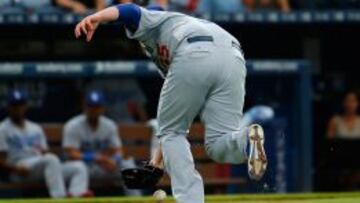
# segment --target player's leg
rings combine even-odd
[[[54,198],[61,198],[66,196],[65,186],[64,181],[62,174],[62,170],[60,160],[55,155],[51,154],[46,154],[44,155],[26,159],[19,162],[18,164],[29,169],[34,178],[44,178],[47,186],[49,190],[50,196]]]
[[[191,153],[190,146],[186,138],[187,132],[194,118],[199,112],[205,102],[208,90],[210,88],[209,81],[211,81],[207,67],[213,65],[212,57],[209,46],[201,43],[196,47],[188,47],[188,50],[195,50],[175,59],[171,67],[163,86],[160,97],[158,112],[159,131],[158,135],[162,149],[165,168],[170,176],[173,195],[178,203],[204,203],[204,190],[202,178],[195,168],[193,157]]]
[[[74,197],[79,197],[84,195],[88,192],[89,184],[89,177],[87,168],[85,164],[81,161],[68,161],[62,164],[62,171],[65,181],[68,182],[69,187],[68,190],[68,194]]]
[[[216,84],[212,90],[203,109],[201,116],[206,128],[206,136],[205,143],[207,152],[210,157],[216,161],[222,163],[244,163],[247,159],[246,147],[248,143],[248,139],[247,135],[248,131],[248,127],[240,128],[245,94],[245,89],[246,69],[243,61],[231,55],[231,51],[223,54],[221,53],[217,54],[226,62],[223,69],[218,71]]]
[[[256,179],[261,178],[265,171],[267,164],[265,152],[263,147],[264,135],[261,126],[257,125],[244,126],[244,122],[241,123],[243,106],[245,94],[245,86],[246,70],[244,62],[239,58],[235,56],[230,52],[225,51],[220,54],[227,62],[225,66],[218,75],[218,82],[212,91],[204,107],[202,114],[202,118],[206,127],[206,149],[210,157],[218,162],[239,164],[248,161],[249,174],[251,178]],[[250,155],[246,150],[249,143]]]

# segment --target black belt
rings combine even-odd
[[[213,42],[214,40],[212,36],[196,36],[188,38],[187,37],[187,41],[188,43],[203,42]]]
[[[187,41],[188,43],[203,42],[213,42],[214,40],[212,36],[207,36],[203,35],[205,36],[196,36],[188,38],[187,37]],[[232,47],[236,48],[237,49],[242,52],[241,46],[237,43],[233,41],[232,42]]]

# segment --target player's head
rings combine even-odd
[[[97,121],[98,118],[103,114],[105,110],[104,108],[105,100],[104,95],[101,91],[97,90],[92,90],[86,93],[84,104],[85,102],[85,113],[89,121]]]
[[[352,114],[357,113],[359,102],[357,94],[355,92],[349,91],[351,92],[346,93],[345,97],[343,101],[344,112],[347,114]]]
[[[7,96],[7,101],[8,111],[10,119],[14,122],[20,122],[25,119],[26,113],[28,109],[28,93],[23,90],[18,89],[14,89],[10,91],[9,92]]]

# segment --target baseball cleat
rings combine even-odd
[[[267,163],[267,158],[265,153],[264,144],[264,133],[263,129],[260,125],[256,124],[254,124],[249,126],[248,139],[249,137],[250,150],[248,158],[248,173],[250,178],[254,180],[260,180],[263,176],[266,170],[268,162]]]

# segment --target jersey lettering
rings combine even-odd
[[[170,66],[170,54],[169,50],[166,45],[157,44],[159,45],[157,45],[157,49],[159,60],[159,62],[162,67],[167,68]]]

